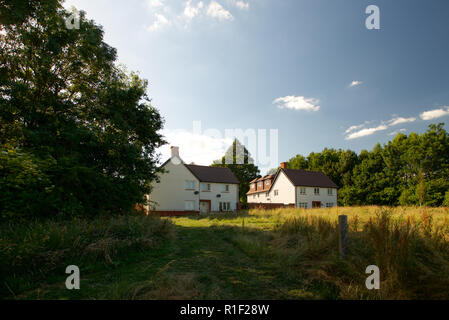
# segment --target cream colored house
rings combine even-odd
[[[150,204],[147,209],[161,215],[178,215],[213,212],[228,211],[234,211],[238,208],[239,196],[239,182],[235,176],[229,168],[224,168],[194,165],[195,164],[185,164],[179,156],[179,148],[171,146],[171,158],[162,165],[166,172],[159,176],[160,181],[152,183],[152,190],[149,196]]]
[[[258,206],[263,207],[275,207],[286,206],[306,208],[332,207],[337,206],[337,186],[331,179],[321,172],[289,169],[284,161],[276,175],[270,175],[256,179],[250,182],[250,189],[247,193],[247,200],[250,207]]]

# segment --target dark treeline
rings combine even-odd
[[[426,132],[422,134],[412,133],[408,135],[399,133],[393,140],[382,146],[379,142],[371,151],[363,150],[358,154],[350,150],[325,149],[319,153],[312,152],[306,157],[299,155],[288,160],[289,168],[321,171],[328,175],[339,187],[338,199],[339,205],[421,205],[432,206],[449,205],[449,135],[443,127],[444,123],[436,124],[431,124]]]

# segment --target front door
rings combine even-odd
[[[321,202],[319,201],[312,201],[312,208],[321,208]]]
[[[203,213],[209,213],[210,209],[210,202],[208,201],[200,201],[200,212]]]

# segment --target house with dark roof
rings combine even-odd
[[[146,209],[161,215],[179,215],[194,214],[212,212],[234,211],[238,209],[239,195],[239,182],[233,173],[229,168],[213,167],[191,164],[187,164],[179,157],[179,147],[171,146],[171,157],[162,166],[165,172],[159,175],[159,181],[153,183],[151,193],[148,197],[150,205]]]
[[[247,193],[247,200],[250,207],[264,207],[269,208],[286,206],[293,207],[309,208],[332,207],[337,206],[337,192],[338,186],[327,176],[323,172],[289,169],[287,167],[287,163],[283,162],[280,168],[275,175],[269,175],[256,179],[250,182],[250,189]]]

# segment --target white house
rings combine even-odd
[[[250,182],[250,189],[247,193],[247,200],[250,207],[263,207],[270,208],[284,206],[308,208],[332,207],[337,205],[337,190],[338,186],[328,177],[322,172],[288,169],[287,164],[283,161],[281,167],[275,175],[268,175],[254,180]]]
[[[239,182],[233,173],[229,168],[202,166],[191,164],[185,164],[179,156],[179,148],[171,146],[171,158],[166,161],[162,166],[166,172],[159,175],[159,182],[152,183],[152,189],[151,193],[148,197],[150,204],[146,209],[161,215],[178,215],[226,211],[234,211],[238,208],[239,196]]]

